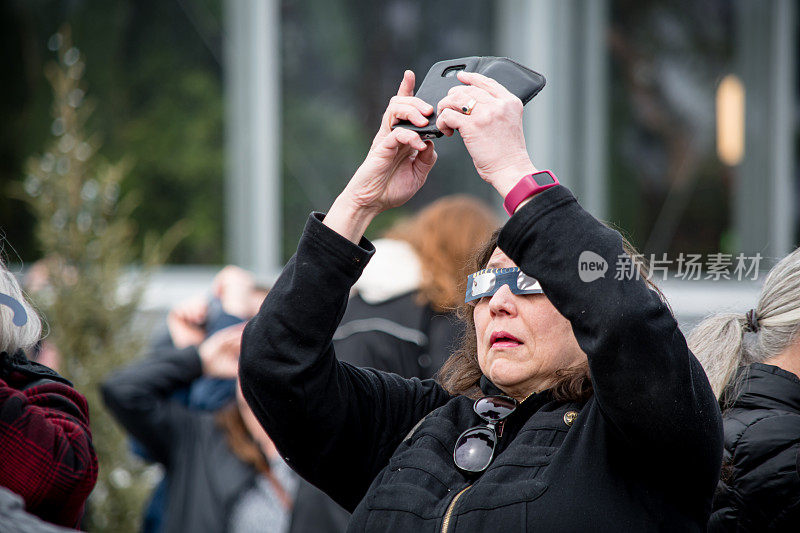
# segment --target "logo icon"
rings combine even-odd
[[[27,314],[24,308],[20,302],[14,298],[1,292],[0,295],[0,305],[4,305],[8,307],[12,310],[13,314],[12,322],[17,326],[23,326],[27,321]]]
[[[591,251],[583,251],[579,257],[578,266],[579,277],[584,282],[591,282],[605,276],[608,269],[608,263],[603,257]]]

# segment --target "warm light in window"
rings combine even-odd
[[[717,90],[716,98],[717,152],[720,159],[724,164],[731,166],[739,165],[744,155],[745,123],[745,88],[737,76],[730,74],[723,78]]]

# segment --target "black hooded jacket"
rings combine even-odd
[[[323,225],[318,214],[310,217],[297,250],[243,335],[240,375],[243,394],[287,461],[295,470],[354,513],[347,531],[458,532],[499,531],[704,531],[721,465],[722,427],[719,408],[702,368],[690,351],[666,303],[640,279],[628,276],[621,236],[586,213],[567,189],[558,185],[537,195],[508,221],[499,237],[499,247],[526,273],[538,279],[549,301],[569,320],[580,347],[587,354],[594,394],[584,405],[556,400],[546,391],[528,397],[507,420],[492,463],[480,477],[468,478],[453,465],[453,449],[458,435],[466,429],[482,423],[466,396],[452,396],[433,380],[406,379],[394,374],[354,367],[336,360],[331,340],[346,306],[348,292],[375,248],[364,238],[357,246]],[[479,382],[484,394],[500,391],[485,377]],[[588,251],[595,270],[582,272],[583,253]],[[425,416],[412,435],[405,436]]]
[[[755,363],[746,368],[739,387],[740,396],[724,414],[725,445],[723,475],[714,498],[713,513],[709,523],[709,531],[716,532],[730,531],[745,532],[795,532],[800,530],[800,379],[792,373],[771,365]]]

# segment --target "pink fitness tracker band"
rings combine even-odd
[[[557,179],[548,169],[524,176],[509,192],[504,201],[504,208],[511,217],[519,205],[519,204],[531,196],[544,190],[559,184]]]

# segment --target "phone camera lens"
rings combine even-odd
[[[458,72],[460,72],[464,70],[466,66],[464,65],[460,65],[456,66],[453,66],[446,68],[442,74],[443,77],[454,77],[456,76]]]

